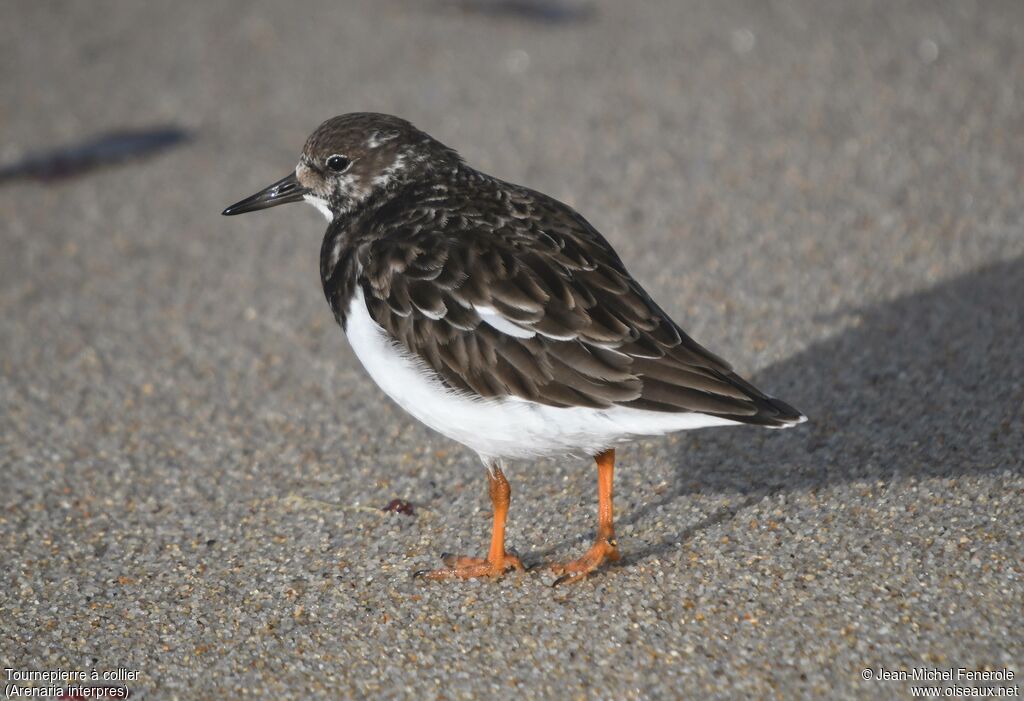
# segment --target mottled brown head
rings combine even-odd
[[[455,167],[460,161],[456,153],[404,120],[390,115],[373,113],[351,113],[329,119],[319,126],[307,140],[298,164],[293,173],[258,193],[227,208],[223,214],[230,215],[253,211],[285,203],[305,200],[317,207],[329,220],[357,209],[376,195],[398,190],[403,184],[419,179],[438,169]]]

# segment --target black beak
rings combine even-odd
[[[259,192],[236,203],[223,210],[222,214],[228,216],[261,210],[282,204],[302,201],[305,194],[309,192],[309,189],[301,186],[294,172],[285,177]]]

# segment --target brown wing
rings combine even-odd
[[[497,188],[460,202],[444,191],[420,196],[413,206],[407,201],[381,212],[374,224],[392,233],[363,245],[357,254],[364,295],[371,317],[412,354],[428,365],[453,389],[488,397],[513,396],[548,405],[606,408],[614,405],[669,412],[698,412],[757,424],[782,425],[800,418],[798,411],[766,396],[733,373],[728,364],[690,339],[628,274],[609,244],[577,213],[553,199],[526,189]]]

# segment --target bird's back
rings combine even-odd
[[[364,220],[356,253],[359,281],[370,317],[406,351],[432,372],[450,390],[494,400],[515,399],[555,408],[630,409],[653,415],[698,414],[730,422],[782,427],[801,421],[803,416],[789,405],[765,395],[735,373],[726,362],[694,341],[660,308],[628,272],[610,245],[585,219],[568,206],[541,193],[493,179],[463,166],[447,181],[419,184],[397,195]]]

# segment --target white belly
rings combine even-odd
[[[606,409],[553,407],[513,398],[495,400],[469,396],[445,387],[433,371],[395,344],[368,314],[361,289],[357,288],[347,318],[347,336],[354,351],[371,377],[389,397],[424,424],[474,450],[484,458],[526,458],[572,454],[595,454],[631,437],[662,434],[674,431],[712,426],[735,425],[735,421],[694,413],[666,413],[619,407]]]

